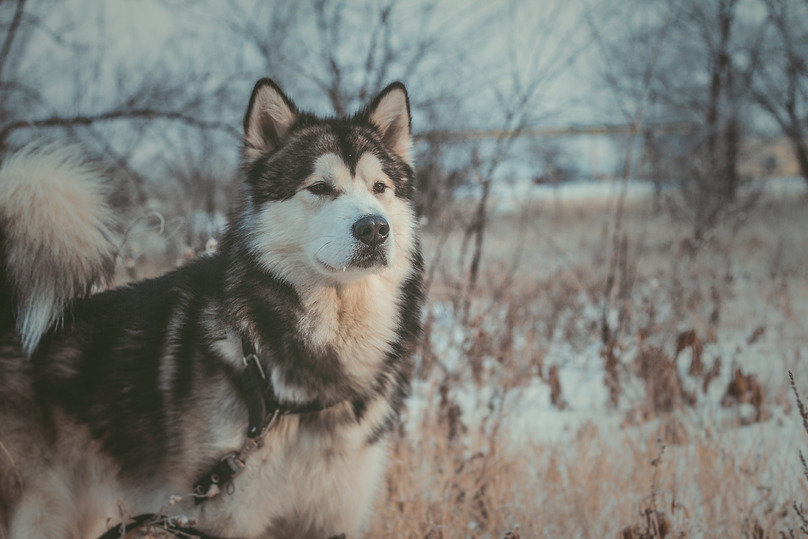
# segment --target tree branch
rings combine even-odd
[[[6,61],[9,54],[23,15],[25,0],[18,0],[14,15],[8,31],[0,49],[0,81],[2,81],[3,70]]]
[[[139,109],[122,109],[87,115],[79,115],[67,117],[55,116],[34,120],[18,120],[7,123],[0,130],[0,147],[4,144],[9,135],[14,131],[25,128],[54,127],[60,127],[64,128],[78,126],[86,126],[109,121],[147,119],[158,119],[175,121],[201,129],[223,131],[238,139],[242,138],[240,132],[232,126],[223,122],[202,120],[196,117],[173,111],[165,111],[149,108]]]

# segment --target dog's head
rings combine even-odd
[[[411,164],[411,120],[407,91],[401,82],[389,85],[365,108],[351,118],[321,119],[299,110],[273,81],[264,78],[255,85],[244,119],[245,137],[243,163],[247,185],[246,222],[245,231],[250,239],[250,247],[264,266],[277,275],[293,283],[311,279],[349,282],[369,274],[393,271],[408,259],[413,249],[415,220],[411,202],[413,194],[413,172]]]

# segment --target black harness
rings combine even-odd
[[[256,450],[262,447],[266,436],[282,415],[317,413],[329,408],[336,403],[326,404],[316,400],[305,404],[284,403],[277,398],[260,360],[259,353],[250,338],[241,335],[242,359],[245,368],[237,379],[239,388],[247,405],[248,417],[247,439],[240,450],[228,454],[205,473],[193,485],[194,504],[198,505],[224,492],[230,494],[234,491],[233,479],[245,467],[247,457]],[[120,524],[104,533],[97,539],[113,539],[122,537],[126,530],[145,525],[152,525],[179,537],[195,537],[216,539],[193,528],[180,526],[171,518],[149,513],[135,516],[129,524]]]
[[[231,494],[233,477],[244,468],[248,455],[262,446],[265,436],[281,415],[317,413],[331,407],[334,404],[324,404],[317,400],[303,404],[294,404],[282,403],[276,396],[259,358],[258,352],[250,339],[242,334],[241,340],[243,361],[245,368],[241,373],[239,385],[247,404],[249,421],[246,442],[239,451],[227,455],[194,483],[193,494],[197,505],[219,494],[223,490]]]

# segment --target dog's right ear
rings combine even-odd
[[[285,142],[290,130],[298,115],[298,110],[292,101],[288,98],[274,81],[268,78],[263,78],[257,82],[253,90],[244,119],[245,146],[244,151],[245,157],[251,160],[268,151],[276,149]]]

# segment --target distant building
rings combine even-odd
[[[746,142],[739,165],[740,173],[755,178],[786,176],[796,176],[800,174],[799,166],[791,143],[784,137],[749,137]]]

